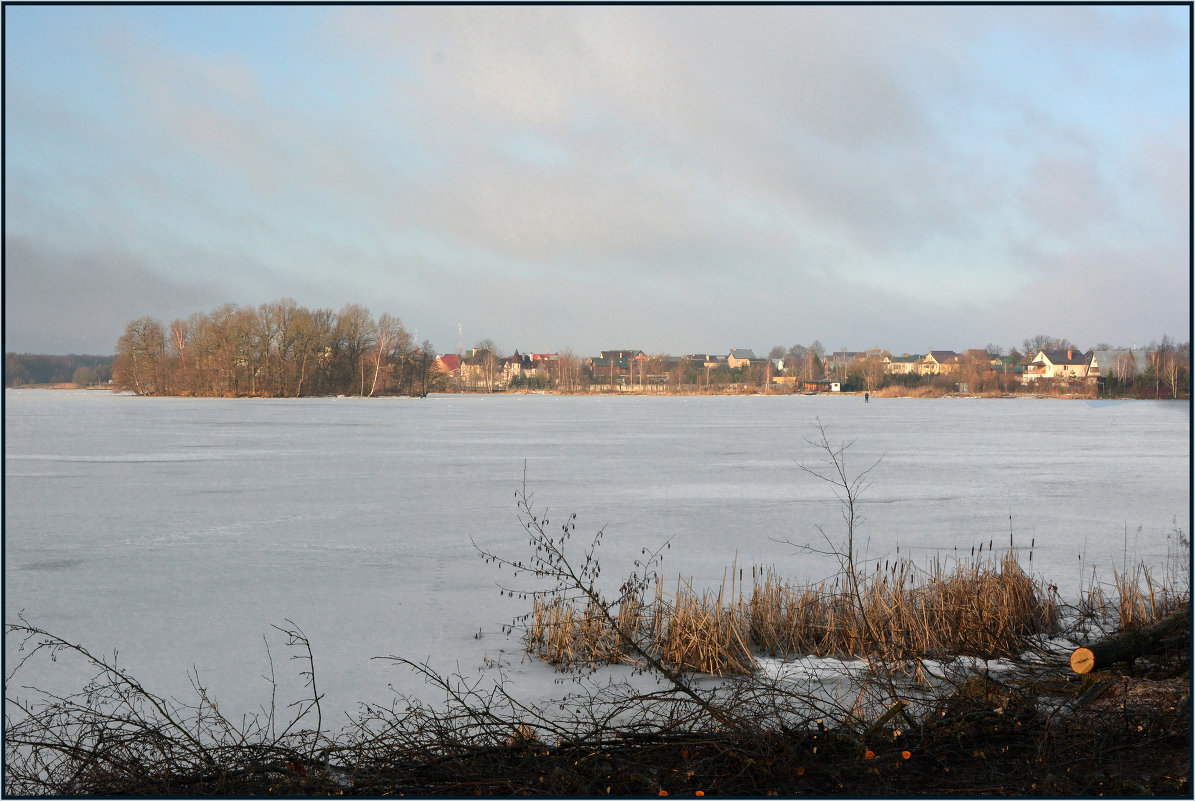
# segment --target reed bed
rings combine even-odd
[[[662,618],[658,639],[648,641],[661,661],[672,667],[717,676],[747,675],[753,671],[754,665],[741,601],[726,602],[722,590],[715,596],[710,590],[698,595],[690,585],[679,580],[677,591]]]
[[[744,675],[754,670],[754,653],[777,657],[878,655],[894,659],[958,654],[988,657],[1012,656],[1024,651],[1031,636],[1057,634],[1060,623],[1060,608],[1046,586],[1028,576],[1013,552],[951,565],[938,560],[923,569],[904,559],[877,564],[874,572],[850,582],[844,575],[818,584],[790,585],[770,567],[753,567],[750,588],[735,585],[736,568],[717,590],[698,591],[679,578],[674,592],[668,594],[659,578],[649,599],[642,590],[604,608],[591,599],[581,603],[535,598],[527,648],[558,667],[636,660],[631,643],[672,668],[720,676]],[[1143,616],[1141,602],[1130,613]]]
[[[1114,584],[1116,591],[1115,618],[1121,630],[1137,629],[1150,625],[1178,609],[1189,597],[1186,592],[1155,578],[1151,570],[1143,565],[1138,565],[1130,571],[1122,572],[1114,570]]]

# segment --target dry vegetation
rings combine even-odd
[[[1012,552],[948,568],[937,560],[925,571],[904,559],[889,563],[861,581],[861,604],[856,604],[843,579],[796,587],[783,582],[770,567],[752,568],[752,586],[744,592],[733,584],[699,594],[679,579],[674,593],[665,593],[662,578],[633,594],[624,593],[610,610],[591,599],[570,603],[558,597],[535,596],[528,632],[529,647],[550,663],[563,666],[601,662],[638,662],[636,647],[645,649],[669,667],[717,676],[750,675],[755,669],[754,652],[776,657],[884,655],[892,660],[958,654],[991,658],[1015,656],[1026,650],[1032,637],[1059,633],[1059,605],[1046,588],[1028,576]],[[1137,585],[1116,574],[1127,621],[1137,622],[1149,613]]]

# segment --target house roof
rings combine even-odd
[[[608,368],[612,365],[619,370],[629,369],[630,359],[626,357],[607,357],[599,356],[590,359],[590,365],[592,369]]]
[[[1064,350],[1039,350],[1033,361],[1037,362],[1043,354],[1049,362],[1054,365],[1085,365],[1089,363],[1091,359],[1091,354],[1086,354],[1077,349]]]
[[[757,358],[751,349],[741,349],[731,348],[728,358],[744,359],[753,360],[757,360]]]
[[[456,354],[445,354],[438,357],[443,366],[450,371],[455,371],[459,369],[460,365],[460,360]]]
[[[959,361],[960,355],[954,351],[938,350],[932,350],[927,354],[926,359],[931,359],[939,363],[945,363]]]

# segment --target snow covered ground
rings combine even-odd
[[[514,690],[543,695],[558,691],[551,668],[523,656],[520,642],[499,632],[528,602],[500,595],[494,582],[515,580],[483,562],[470,542],[519,558],[527,540],[516,517],[515,492],[524,482],[555,527],[576,512],[578,547],[604,526],[603,576],[618,585],[640,552],[668,541],[662,574],[690,578],[695,588],[720,585],[730,566],[768,565],[790,581],[819,580],[835,572],[834,561],[802,552],[788,543],[823,545],[818,525],[833,539],[845,531],[832,489],[797,467],[820,465],[825,456],[807,442],[819,418],[833,441],[850,441],[848,472],[873,465],[858,534],[868,559],[969,556],[973,547],[1008,547],[1010,532],[1024,564],[1072,597],[1094,568],[1109,582],[1112,568],[1141,560],[1162,572],[1175,526],[1190,534],[1189,406],[1183,403],[949,399],[921,400],[815,396],[687,397],[442,396],[425,399],[235,400],[131,397],[102,392],[10,391],[5,392],[5,621],[23,612],[29,621],[107,655],[117,648],[121,664],[158,691],[190,698],[187,671],[193,666],[228,715],[269,701],[267,640],[277,674],[294,671],[272,626],[291,619],[310,636],[325,712],[354,709],[360,700],[388,704],[394,690],[437,700],[415,675],[375,656],[399,655],[467,676],[489,675],[502,662]],[[63,665],[63,685],[82,679]]]

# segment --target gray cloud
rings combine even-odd
[[[1150,108],[1124,115],[1113,139],[1084,113],[1110,100],[1138,111],[1100,61],[1143,52],[1171,41],[1174,29],[1161,14],[1142,14],[1124,28],[1088,8],[663,7],[336,7],[324,36],[277,44],[278,58],[336,67],[291,74],[249,52],[178,52],[126,32],[101,32],[119,91],[120,122],[96,121],[17,85],[9,118],[104,155],[93,163],[65,144],[60,168],[72,186],[69,202],[46,190],[45,173],[20,162],[9,172],[10,230],[45,260],[44,232],[55,231],[69,254],[126,254],[165,292],[252,304],[285,296],[332,308],[353,300],[400,315],[444,350],[455,346],[457,320],[511,348],[527,337],[537,348],[631,346],[656,350],[738,345],[761,348],[790,328],[795,341],[821,337],[827,346],[960,347],[1011,338],[1009,309],[1055,313],[1025,298],[1063,275],[1102,270],[1086,299],[1091,310],[1119,302],[1115,278],[1137,253],[1179,253],[1167,241],[1187,218],[1187,133],[1182,99],[1169,116]],[[1064,101],[1036,92],[1003,46],[1030,51],[1047,42],[1058,65],[1040,80],[1072,91]],[[1158,267],[1141,299],[1160,316],[1174,313],[1147,297],[1174,297],[1175,276]],[[1030,329],[1053,328],[1024,311]],[[77,256],[76,266],[115,257]],[[1151,325],[1141,314],[1121,324]]]
[[[147,315],[166,321],[217,305],[227,299],[212,285],[191,286],[174,283],[124,252],[100,252],[73,257],[43,249],[40,244],[11,236],[5,236],[5,345],[7,351],[28,352],[111,354],[128,321]]]

